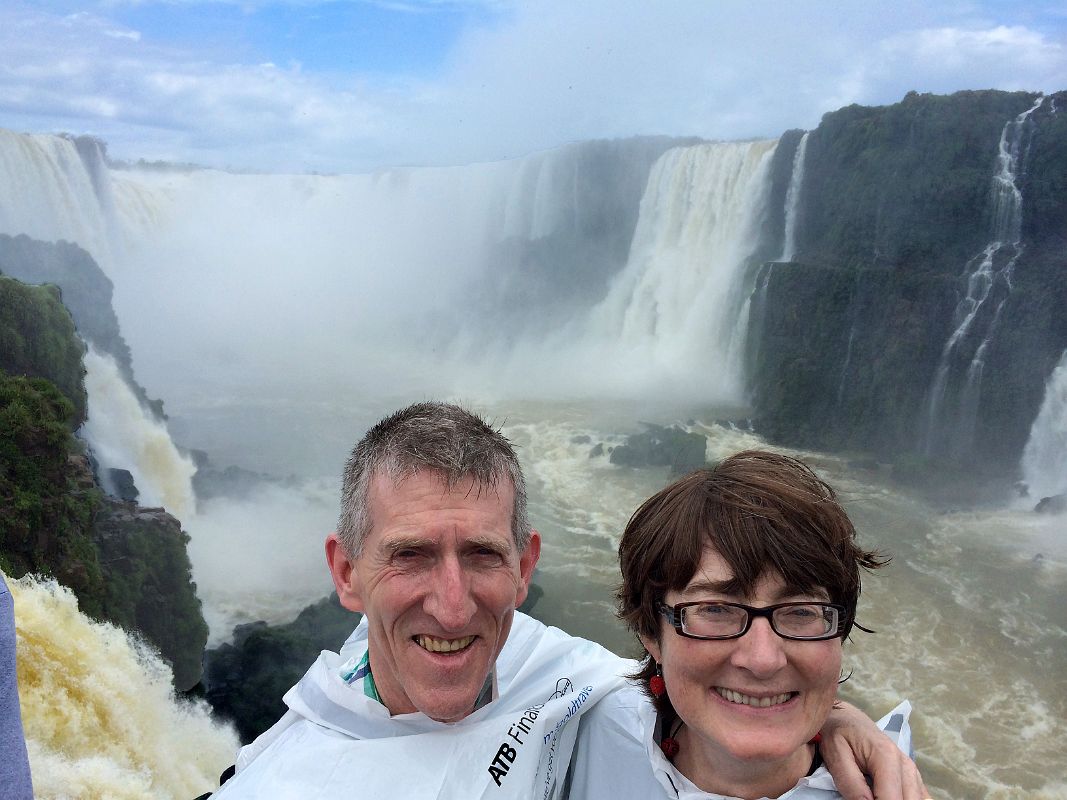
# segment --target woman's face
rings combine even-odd
[[[768,618],[755,618],[745,636],[727,640],[699,640],[681,636],[663,619],[659,641],[643,640],[647,650],[661,664],[669,698],[688,731],[684,737],[690,745],[695,744],[716,764],[721,760],[769,762],[794,757],[822,726],[834,703],[840,672],[842,647],[840,638],[816,641],[794,641],[781,638],[771,628]],[[722,588],[733,577],[731,569],[713,548],[708,547],[694,576],[683,591],[668,593],[664,601],[669,605],[687,601],[716,600],[739,602],[759,607],[796,600],[829,600],[825,592],[798,595],[790,593],[779,573],[769,573],[760,578],[751,597],[725,594]]]

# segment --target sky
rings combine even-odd
[[[660,0],[543,0],[101,0],[89,2],[0,2],[0,127],[22,132],[90,134],[106,140],[112,159],[187,162],[232,169],[277,172],[362,172],[402,165],[450,165],[506,159],[578,140],[660,134],[725,139],[776,137],[789,128],[814,128],[823,114],[850,103],[877,105],[899,101],[909,90],[938,93],[989,88],[1046,92],[1067,89],[1067,4],[1041,0],[900,0],[891,4],[820,0]]]

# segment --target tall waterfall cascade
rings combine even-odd
[[[1067,492],[1067,352],[1066,350],[1048,380],[1042,405],[1034,422],[1021,459],[1022,475],[1032,498],[1037,499]]]
[[[180,519],[186,519],[195,511],[195,499],[191,482],[196,469],[192,461],[178,452],[164,424],[152,416],[140,403],[122,377],[114,359],[89,347],[84,358],[86,369],[85,385],[88,397],[88,415],[83,431],[105,476],[109,468],[129,470],[140,493],[139,502],[146,506],[161,506]]]
[[[991,183],[992,216],[990,241],[965,267],[966,293],[954,310],[953,331],[943,348],[933,383],[928,393],[923,445],[926,455],[935,455],[943,445],[955,457],[965,457],[973,447],[983,372],[987,350],[998,329],[1001,311],[1012,289],[1012,272],[1021,253],[1022,195],[1017,183],[1029,149],[1033,130],[1029,118],[1046,99],[1039,95],[1033,106],[1005,124],[1000,137],[995,168]]]
[[[611,342],[619,357],[632,359],[650,372],[700,382],[703,374],[709,396],[725,402],[739,402],[743,399],[744,379],[741,353],[746,326],[744,315],[751,286],[746,286],[748,260],[758,243],[757,228],[768,198],[768,172],[777,140],[707,144],[669,150],[654,166],[644,195],[628,261],[603,302],[591,311],[589,336]]]
[[[790,182],[787,188],[785,203],[783,251],[778,260],[785,262],[792,261],[796,255],[796,231],[801,192],[803,185],[806,154],[809,136],[809,132],[805,132],[798,143],[793,162]]]
[[[154,192],[114,174],[109,168],[98,142],[88,138],[73,139],[54,135],[19,134],[0,128],[0,232],[12,235],[24,234],[43,241],[65,240],[76,243],[88,251],[106,271],[111,271],[133,233],[152,223],[154,216]]]

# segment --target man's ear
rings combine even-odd
[[[520,570],[520,584],[516,598],[516,607],[522,604],[527,596],[534,569],[539,559],[541,545],[540,534],[534,530],[526,547],[520,556],[519,566]]]
[[[362,590],[357,572],[336,532],[332,532],[326,537],[325,548],[327,562],[341,605],[348,610],[360,612],[364,611],[361,594]]]

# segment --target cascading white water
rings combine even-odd
[[[1048,380],[1042,405],[1032,427],[1021,460],[1023,479],[1029,488],[1030,496],[1037,499],[1067,492],[1067,352],[1066,350]]]
[[[8,582],[15,602],[19,685],[23,719],[36,798],[47,800],[74,798],[106,798],[110,800],[187,800],[217,787],[219,773],[233,761],[239,739],[230,727],[215,720],[204,701],[179,701],[173,693],[170,667],[134,637],[109,624],[96,622],[79,612],[73,593],[57,584],[28,577]],[[8,796],[2,786],[0,796]]]
[[[128,174],[110,169],[98,141],[85,137],[77,139],[45,134],[21,134],[0,128],[0,233],[12,235],[24,234],[45,241],[67,240],[83,247],[107,270],[122,253],[127,237],[157,222],[160,197],[136,181],[128,181]]]
[[[1014,267],[1021,253],[1022,195],[1017,185],[1020,167],[1029,148],[1028,121],[1031,114],[1041,106],[1045,98],[1039,95],[1033,106],[1005,124],[999,140],[996,165],[991,184],[992,210],[991,242],[966,265],[967,291],[954,311],[954,329],[943,348],[935,377],[927,396],[927,410],[924,432],[924,449],[927,455],[935,455],[941,444],[939,438],[946,424],[948,392],[958,349],[972,330],[995,286],[1001,286],[998,304],[968,362],[951,424],[953,431],[948,443],[957,455],[965,455],[972,447],[985,357],[989,343],[997,330],[1000,313],[1012,287],[1011,280]]]
[[[607,343],[601,354],[637,365],[650,377],[685,378],[688,385],[698,385],[711,398],[724,403],[741,403],[744,385],[740,343],[743,339],[742,313],[747,287],[743,286],[745,267],[758,241],[754,227],[767,200],[769,167],[777,141],[727,142],[672,149],[654,165],[642,203],[626,269],[617,276],[606,299],[590,313],[586,338]]]
[[[164,424],[154,418],[140,403],[120,374],[117,364],[110,356],[101,354],[89,347],[84,358],[86,369],[85,383],[88,396],[88,413],[83,432],[90,443],[105,481],[108,468],[128,469],[140,493],[139,502],[145,506],[162,506],[180,519],[185,519],[194,511],[195,501],[191,481],[196,469],[191,460],[178,452]]]
[[[790,182],[786,194],[783,251],[778,260],[784,262],[794,260],[796,253],[796,232],[797,218],[803,181],[809,132],[805,132],[799,142],[794,157]]]
[[[44,135],[23,135],[0,129],[0,184],[3,188],[0,203],[0,232],[14,235],[24,233],[32,237],[50,241],[58,238],[83,242],[90,252],[108,253],[105,214],[88,169],[71,141],[60,137]]]

